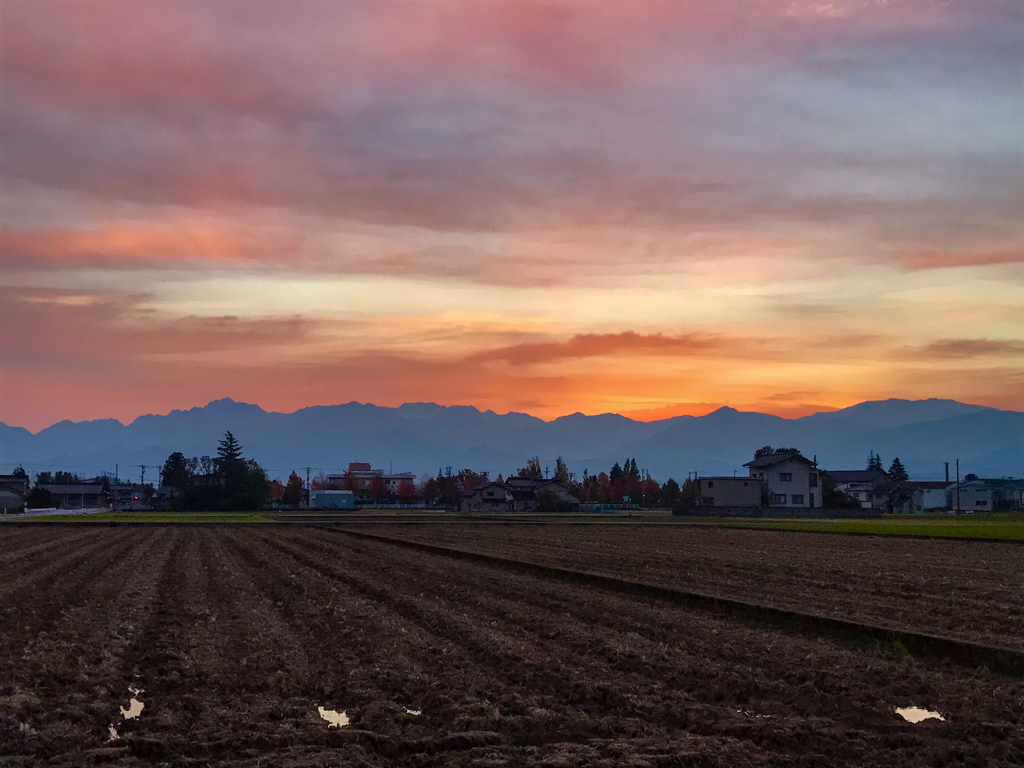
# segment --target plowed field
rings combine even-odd
[[[663,766],[1024,765],[1024,681],[984,671],[919,660],[885,649],[559,582],[308,528],[182,527],[75,528],[0,527],[0,765],[428,766],[433,765]],[[893,708],[916,705],[940,711],[946,720],[905,723]],[[347,712],[349,725],[330,729],[318,707]],[[136,720],[123,718],[132,687],[144,706]]]
[[[402,539],[434,544],[540,564],[604,574],[655,585],[686,589],[877,625],[947,636],[989,645],[1024,649],[1024,547],[1017,543],[836,535],[714,528],[688,525],[647,527],[633,526],[447,524],[413,525],[358,526],[360,530]]]

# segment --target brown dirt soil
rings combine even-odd
[[[829,766],[958,765],[1015,766],[1024,764],[1024,680],[937,662],[926,663],[888,649],[553,581],[314,529],[170,526],[40,530],[31,536],[0,534],[0,689],[0,766],[80,765],[257,766]],[[908,724],[894,713],[895,706],[935,708],[947,719]],[[318,706],[347,711],[351,725],[331,729],[318,713]],[[135,721],[120,717],[134,685],[145,708]],[[109,741],[110,724],[121,738]]]
[[[630,526],[450,524],[358,526],[358,530],[546,565],[603,574],[654,585],[684,589],[900,629],[929,633],[1011,648],[1024,648],[1024,545],[1002,542],[977,542],[726,529],[692,526],[634,527]]]

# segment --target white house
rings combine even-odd
[[[749,470],[750,477],[763,482],[769,493],[769,504],[773,507],[789,507],[818,508],[822,507],[822,497],[819,470],[814,462],[806,458],[796,451],[779,451],[756,458],[745,465]]]

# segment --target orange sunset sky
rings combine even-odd
[[[386,405],[425,401],[554,416],[611,411],[648,419],[730,406],[791,416],[887,397],[943,397],[1024,411],[1024,5],[1016,0],[644,0],[423,0],[354,2],[135,2],[11,0],[0,5],[2,221],[0,259],[0,421],[36,430],[62,419],[131,418],[231,397],[278,411],[353,400]]]

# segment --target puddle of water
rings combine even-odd
[[[896,707],[895,711],[908,722],[915,723],[930,719],[937,719],[944,722],[945,718],[938,712],[932,711],[917,707],[910,707],[902,708]]]
[[[115,741],[121,739],[116,729],[113,724],[108,726],[109,736],[109,741]]]
[[[421,710],[415,710],[407,708],[404,708],[406,713],[413,716],[419,716],[423,713],[422,712]]]
[[[329,710],[321,706],[317,708],[321,717],[328,722],[328,727],[343,727],[348,725],[350,720],[345,711],[339,711]]]
[[[144,708],[145,704],[136,697],[144,691],[142,689],[130,686],[129,691],[132,695],[127,708],[120,707],[120,713],[125,720],[134,719],[139,717]]]

